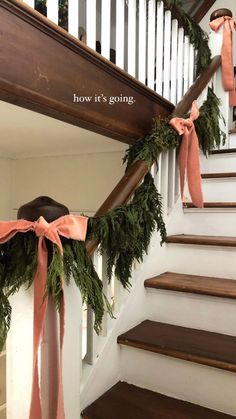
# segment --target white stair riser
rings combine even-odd
[[[178,325],[186,327],[200,329],[223,334],[236,335],[236,300],[188,293],[154,289],[147,289],[147,318],[156,321]]]
[[[123,380],[135,385],[155,391],[170,396],[227,413],[229,414],[236,415],[236,400],[235,396],[236,380],[236,374],[222,370],[162,355],[139,349],[123,346],[121,349],[121,372]]]
[[[212,173],[231,172],[235,172],[236,170],[236,153],[223,153],[225,154],[211,155],[207,158],[203,156],[201,156],[201,172],[204,173]]]
[[[176,244],[167,244],[168,250],[167,256],[168,258],[168,271],[175,272],[180,272],[190,274],[236,279],[236,266],[235,262],[236,258],[236,248],[229,247],[211,246],[190,245]]]
[[[215,209],[190,209],[184,210],[184,222],[182,232],[184,234],[214,235],[231,236],[236,236],[236,207],[235,210],[227,210],[233,212],[225,212],[223,213],[218,210],[219,212]]]
[[[236,134],[234,133],[229,135],[229,140],[230,148],[236,148]]]
[[[211,202],[236,202],[236,178],[230,178],[226,179],[202,180],[202,188],[204,201],[206,202],[210,201]]]

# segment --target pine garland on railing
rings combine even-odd
[[[165,0],[164,2],[169,9],[174,8],[178,13],[181,18],[186,29],[186,32],[190,39],[190,42],[194,47],[197,53],[196,60],[196,74],[198,75],[202,73],[204,69],[206,69],[210,63],[211,59],[211,52],[208,43],[208,35],[192,17],[184,10],[182,0]],[[157,0],[158,3],[163,0]]]
[[[90,218],[89,222],[88,237],[99,240],[101,253],[107,255],[107,270],[108,278],[111,279],[113,268],[115,268],[114,272],[116,277],[126,289],[130,286],[130,279],[132,275],[132,269],[134,261],[142,262],[144,254],[147,252],[151,237],[155,229],[160,232],[161,240],[162,244],[166,238],[166,231],[164,222],[162,218],[162,206],[161,197],[154,184],[152,176],[148,173],[145,177],[143,182],[136,190],[131,202],[120,206],[102,216]]]

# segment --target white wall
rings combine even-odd
[[[10,216],[11,205],[12,191],[12,174],[13,164],[12,160],[11,160],[7,158],[0,158],[0,219],[3,220],[8,220]]]
[[[13,195],[13,208],[18,208],[23,204],[41,195],[47,195],[69,207],[71,212],[83,211],[89,213],[96,211],[123,175],[125,170],[122,162],[123,152],[114,152],[112,153],[84,154],[71,156],[22,159],[14,160]]]

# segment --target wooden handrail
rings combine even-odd
[[[215,0],[207,0],[203,2],[203,3],[198,9],[195,13],[193,19],[198,23],[200,22],[209,10],[214,4],[217,1]]]
[[[216,56],[212,59],[210,64],[206,70],[198,77],[183,97],[182,99],[177,105],[173,113],[174,116],[176,116],[180,117],[186,114],[190,109],[193,101],[197,99],[200,95],[211,79],[212,77],[219,68],[221,65],[221,56],[219,55],[217,56]]]
[[[125,174],[96,213],[95,216],[103,215],[114,208],[127,202],[135,190],[147,173],[149,169],[148,165],[143,160],[138,160],[128,168]],[[190,110],[192,102],[198,98],[210,80],[221,64],[221,56],[215,56],[212,60],[208,68],[200,75],[189,89],[182,99],[177,105],[172,116],[182,116]],[[92,256],[99,243],[96,239],[86,240],[86,248],[89,256]]]

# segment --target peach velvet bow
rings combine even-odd
[[[38,254],[37,267],[34,279],[34,330],[33,353],[33,373],[32,392],[29,419],[42,419],[42,412],[39,383],[38,364],[38,351],[41,342],[44,326],[48,302],[48,297],[44,298],[47,277],[48,255],[45,239],[46,238],[57,246],[62,256],[63,254],[63,249],[60,236],[76,240],[84,241],[86,236],[87,226],[87,217],[69,215],[65,215],[50,223],[49,223],[41,216],[36,222],[32,222],[21,219],[16,221],[0,222],[0,243],[6,242],[18,233],[25,233],[33,230],[38,238]],[[62,378],[62,350],[64,334],[64,296],[62,290],[62,295],[60,311],[60,359],[58,367],[58,382],[54,383],[53,390],[57,399],[56,415],[54,419],[65,419],[64,408]]]
[[[183,135],[180,147],[179,154],[179,167],[180,177],[181,197],[184,202],[184,191],[185,175],[187,171],[188,186],[190,194],[193,204],[197,207],[203,207],[203,200],[201,184],[200,162],[199,155],[199,144],[198,139],[193,121],[197,119],[199,115],[199,111],[195,102],[193,102],[190,117],[189,119],[177,118],[172,118],[170,122],[171,126],[181,135]]]
[[[222,59],[222,74],[223,84],[225,91],[234,91],[235,89],[234,69],[233,64],[232,36],[233,31],[236,27],[236,24],[231,16],[223,16],[213,20],[210,24],[211,29],[217,32],[222,25],[224,25],[223,37],[223,41],[221,53]]]

